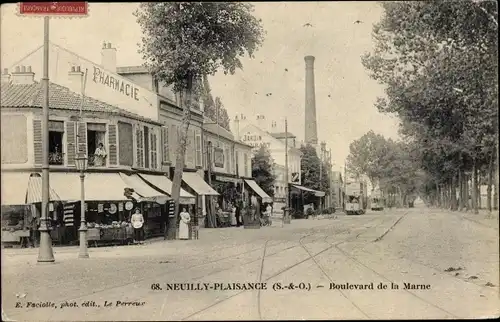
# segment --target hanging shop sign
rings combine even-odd
[[[116,204],[112,203],[111,205],[110,203],[109,212],[111,214],[115,214],[117,212],[117,208]]]
[[[214,150],[214,163],[215,167],[222,168],[224,167],[224,152],[222,148],[215,147]]]

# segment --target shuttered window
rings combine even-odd
[[[68,166],[75,166],[76,148],[76,139],[75,122],[69,121],[68,120],[65,124],[66,130],[66,140],[67,158],[67,162]]]
[[[169,144],[169,135],[168,130],[169,130],[168,126],[163,126],[161,129],[161,143],[162,163],[166,163],[170,161]]]
[[[225,168],[227,173],[230,173],[230,162],[231,164],[230,149],[228,145],[225,149],[224,155],[226,163]]]
[[[246,153],[244,153],[244,176],[249,177],[250,177],[248,173],[249,173],[248,162],[248,154]]]
[[[149,139],[150,155],[150,168],[153,169],[157,169],[158,167],[158,162],[157,143],[157,137],[156,133],[154,129],[150,129]]]
[[[33,136],[34,148],[34,163],[37,165],[42,165],[43,160],[42,137],[42,124],[41,120],[33,120],[33,130],[34,138]]]
[[[117,144],[117,126],[114,124],[108,124],[108,140],[109,160],[109,165],[113,165],[114,166],[118,165]]]
[[[87,130],[86,123],[84,122],[79,122],[78,125],[77,136],[77,140],[78,148],[77,146],[78,153],[87,156]]]
[[[144,168],[144,134],[142,126],[136,126],[136,167]]]
[[[195,143],[195,165],[201,167],[202,165],[202,147],[201,132],[196,132]]]

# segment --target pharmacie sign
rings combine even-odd
[[[131,84],[115,77],[109,74],[102,69],[98,67],[94,66],[93,69],[93,73],[92,80],[96,83],[113,89],[121,94],[137,101],[139,101],[139,88],[138,88]]]

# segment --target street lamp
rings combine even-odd
[[[79,241],[80,245],[79,258],[89,258],[87,246],[87,229],[85,217],[85,194],[84,185],[85,173],[87,166],[87,157],[83,154],[82,154],[75,158],[76,162],[76,168],[80,171],[81,193],[81,209],[79,235]]]

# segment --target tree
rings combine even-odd
[[[273,168],[272,170],[273,161],[271,155],[269,151],[266,147],[262,145],[259,149],[254,155],[251,161],[252,167],[252,177],[255,181],[269,196],[274,197],[274,183],[276,178],[273,174]]]
[[[308,144],[301,146],[300,150],[302,154],[301,163],[301,182],[303,186],[315,190],[322,191],[327,193],[329,189],[329,181],[326,169],[327,169],[326,164],[323,164],[322,179],[320,184],[320,159],[314,146]]]
[[[485,167],[495,148],[498,124],[497,100],[498,86],[497,77],[498,63],[497,34],[497,7],[495,2],[452,1],[414,2],[383,2],[384,14],[381,21],[374,26],[373,35],[376,45],[373,53],[364,56],[362,62],[373,78],[386,85],[386,98],[377,101],[378,110],[387,113],[394,113],[400,118],[405,134],[419,150],[423,168],[429,175],[425,178],[434,182],[436,198],[440,204],[454,208],[455,188],[458,182],[461,188],[466,176],[471,176],[476,186],[478,169]]]
[[[388,152],[387,149],[387,142],[384,137],[371,131],[363,135],[360,139],[353,141],[350,145],[350,153],[347,159],[347,165],[350,173],[358,177],[361,175],[366,175],[374,188],[381,176],[382,167],[381,160]]]
[[[215,102],[215,108],[216,112],[218,111],[218,120],[216,116],[216,118],[219,125],[225,129],[229,131],[230,131],[230,122],[229,117],[227,111],[224,107],[220,97],[216,97]]]
[[[180,187],[183,173],[187,134],[190,122],[193,91],[193,84],[201,83],[205,75],[214,75],[220,67],[226,73],[234,74],[237,68],[243,68],[240,57],[246,53],[251,57],[262,43],[263,39],[263,31],[260,20],[256,19],[252,14],[253,6],[247,3],[231,2],[146,2],[141,4],[135,15],[144,35],[139,48],[145,60],[145,64],[155,78],[168,84],[173,84],[174,91],[180,94],[182,98],[181,106],[183,113],[179,134],[172,191],[172,197],[175,202],[175,215],[169,223],[168,238],[174,238],[178,220]]]
[[[204,105],[204,115],[208,118],[212,120],[230,132],[230,122],[228,114],[221,101],[220,97],[213,98],[211,91],[210,85],[206,74],[203,78],[203,86],[202,97]]]

